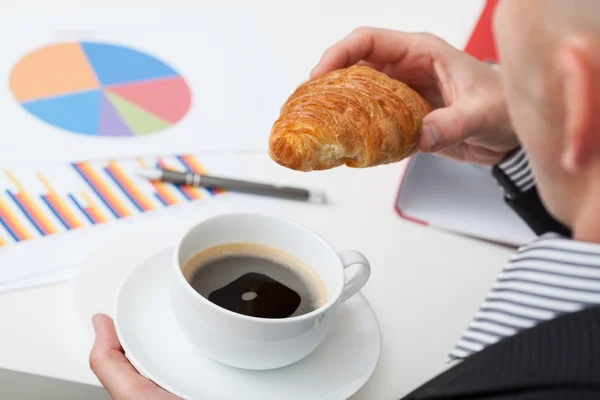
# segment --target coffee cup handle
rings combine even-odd
[[[369,278],[370,274],[370,264],[364,255],[357,251],[349,250],[338,253],[344,267],[345,278],[345,282],[341,297],[341,302],[345,301],[357,293],[365,285]],[[354,267],[350,274],[346,271],[349,267]]]

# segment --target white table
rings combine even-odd
[[[264,179],[283,183],[325,188],[333,203],[329,208],[286,202],[287,215],[319,231],[339,248],[354,248],[366,253],[373,266],[372,276],[364,291],[379,318],[383,339],[381,360],[372,379],[353,399],[359,400],[383,400],[399,398],[444,369],[444,358],[470,320],[509,253],[509,249],[443,232],[402,220],[394,213],[393,206],[397,188],[405,163],[364,170],[338,169],[322,173],[302,174],[279,168],[263,154],[246,154],[240,159],[259,172]],[[407,30],[434,31],[456,46],[463,46],[484,0],[449,2],[443,0],[413,1],[407,0],[355,2],[340,0],[324,2],[310,1],[293,2],[260,0],[243,4],[263,27],[265,36],[290,68],[290,74],[299,80],[304,79],[326,46],[362,24]],[[73,314],[68,283],[48,287],[0,295],[0,314],[3,318],[0,333],[0,368],[7,368],[87,383],[99,384],[88,367],[86,348]],[[3,7],[24,9],[31,8],[36,12],[79,4],[74,0],[47,1],[43,0],[1,2]],[[123,2],[103,0],[84,4],[118,5]],[[143,5],[158,4],[165,1],[144,1]],[[227,0],[234,6],[242,1]],[[140,5],[131,0],[127,4]]]
[[[313,187],[325,187],[333,203],[331,207],[286,203],[286,214],[320,232],[338,248],[355,248],[365,253],[372,263],[373,274],[364,291],[379,319],[383,340],[382,355],[374,376],[354,399],[362,400],[399,398],[444,368],[444,358],[468,323],[510,251],[506,248],[454,235],[402,220],[393,211],[396,188],[404,166],[400,164],[364,170],[337,169],[327,173],[303,174],[278,168],[264,155],[246,155],[242,161],[261,171],[272,180]],[[0,331],[0,368],[7,368],[77,381],[98,384],[88,367],[87,352],[78,323],[74,318],[68,283],[49,287],[0,295],[0,312],[3,327]]]

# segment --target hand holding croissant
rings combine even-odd
[[[350,167],[363,168],[400,161],[415,152],[421,131],[423,118],[431,109],[428,102],[406,85],[366,66],[354,66],[333,71],[298,87],[282,108],[280,118],[274,123],[269,141],[269,153],[272,159],[281,165],[296,170],[306,171],[330,169],[344,164]]]

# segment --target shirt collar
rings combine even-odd
[[[556,233],[547,233],[538,237],[528,244],[519,248],[517,252],[510,258],[510,263],[528,257],[536,257],[549,260],[562,262],[566,264],[586,266],[600,268],[600,243],[585,242],[574,240]]]

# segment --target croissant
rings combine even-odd
[[[429,103],[410,87],[367,66],[354,66],[334,71],[300,85],[282,107],[280,116],[273,125],[269,140],[269,155],[277,163],[291,169],[305,171],[330,169],[344,164],[350,167],[361,168],[396,162],[408,157],[415,152],[422,128],[423,117],[431,110]]]

